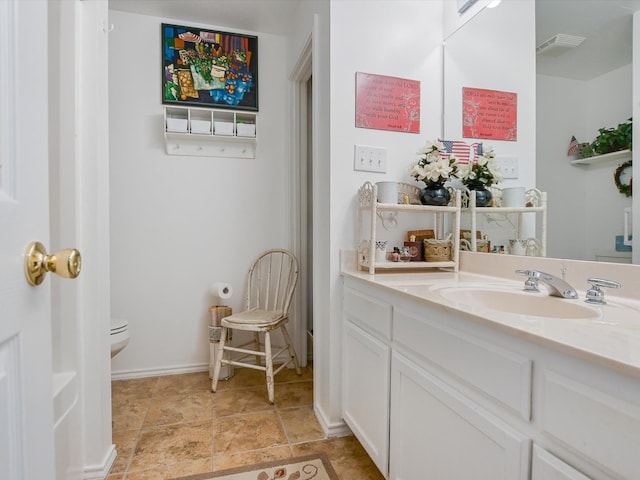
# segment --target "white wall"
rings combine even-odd
[[[407,167],[415,158],[415,153],[427,140],[440,136],[442,79],[441,78],[442,2],[395,1],[389,8],[389,2],[360,0],[344,1],[335,0],[331,2],[330,114],[331,143],[330,160],[330,189],[323,190],[323,200],[329,209],[322,253],[328,248],[328,283],[321,285],[329,299],[329,325],[322,353],[332,360],[327,377],[320,380],[316,402],[327,417],[328,424],[338,422],[340,418],[341,344],[341,286],[339,272],[339,249],[354,249],[356,245],[356,190],[367,180],[374,182],[383,180],[412,181],[407,172]],[[405,133],[355,128],[355,72],[363,72],[412,79],[421,81],[421,129],[419,134]],[[354,144],[374,145],[387,148],[387,174],[377,174],[353,171]],[[315,316],[316,321],[325,317]]]
[[[164,145],[161,93],[160,23],[164,22],[199,26],[195,23],[110,11],[110,22],[115,26],[110,35],[109,58],[111,216],[111,315],[128,320],[131,337],[130,344],[111,362],[114,375],[149,375],[160,372],[200,369],[210,362],[207,331],[209,306],[219,303],[208,292],[213,281],[231,281],[236,295],[227,303],[234,309],[241,309],[246,274],[251,260],[262,250],[275,247],[289,248],[290,228],[288,215],[289,183],[287,101],[286,37],[250,32],[259,36],[259,116],[258,151],[256,160],[176,156],[167,156]],[[225,28],[219,25],[205,25],[210,28]]]
[[[615,250],[615,236],[623,233],[623,208],[631,205],[631,199],[619,193],[613,180],[616,163],[587,166],[572,166],[569,161],[576,157],[567,157],[567,147],[573,134],[581,142],[591,143],[598,134],[598,129],[614,127],[631,117],[631,64],[589,81],[582,81],[537,75],[537,158],[538,166],[537,181],[539,188],[548,191],[550,207],[548,215],[548,257],[594,260],[596,251]]]

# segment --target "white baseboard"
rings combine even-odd
[[[119,380],[150,377],[170,375],[200,372],[209,370],[209,363],[198,364],[181,366],[156,368],[148,369],[130,370],[112,371],[111,376],[111,380]]]
[[[105,480],[109,474],[110,471],[116,459],[117,455],[116,449],[113,443],[105,456],[104,462],[100,465],[93,465],[84,467],[83,478],[85,480]]]
[[[330,438],[335,437],[339,437],[348,435],[353,434],[349,428],[344,421],[332,422],[328,422],[326,416],[320,407],[316,405],[314,408],[314,412],[317,419],[326,437]]]

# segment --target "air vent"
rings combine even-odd
[[[585,39],[585,37],[583,37],[565,34],[557,34],[536,47],[536,53],[541,55],[552,56],[557,56],[561,55],[567,51],[580,45]]]

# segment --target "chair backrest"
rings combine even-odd
[[[247,298],[247,309],[255,309],[276,310],[287,314],[298,279],[298,261],[291,252],[281,249],[272,249],[264,252],[255,259],[248,273]]]

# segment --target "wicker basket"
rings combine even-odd
[[[449,261],[451,258],[452,244],[451,240],[424,239],[424,253],[426,262],[440,262]]]

